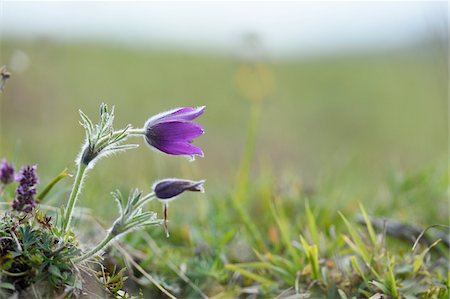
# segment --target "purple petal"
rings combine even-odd
[[[205,110],[205,106],[197,108],[189,108],[191,107],[184,108],[180,108],[164,112],[156,115],[147,120],[145,127],[147,128],[159,123],[175,121],[189,121],[194,119],[203,114]]]
[[[204,113],[206,108],[207,107],[203,106],[202,107],[194,108],[189,107],[183,108],[178,109],[165,116],[160,120],[163,121],[179,121],[183,120],[186,121],[190,121],[198,117]]]
[[[183,107],[185,108],[180,108],[176,109],[169,114],[173,115],[178,115],[188,113],[195,111],[195,108],[191,107]]]
[[[187,142],[160,142],[162,143],[154,144],[153,146],[163,152],[168,154],[177,155],[187,155],[191,156],[196,155],[201,157],[205,156],[204,155],[203,151],[199,148]]]
[[[159,123],[147,129],[146,135],[147,139],[151,143],[157,143],[166,141],[173,142],[185,141],[189,142],[196,138],[200,136],[204,133],[203,127],[201,125],[189,122],[165,122],[163,123]]]

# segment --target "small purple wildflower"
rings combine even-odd
[[[16,197],[12,204],[12,208],[17,211],[23,211],[29,213],[36,205],[35,196],[37,192],[36,187],[38,183],[38,179],[36,173],[36,165],[32,166],[26,166],[22,168],[19,174],[15,180],[20,183],[16,190]]]
[[[13,164],[8,164],[6,160],[4,158],[1,163],[0,170],[0,182],[4,184],[5,185],[13,182],[14,180],[14,169],[12,165]]]
[[[159,114],[150,118],[145,125],[145,141],[151,146],[167,154],[174,155],[202,156],[204,156],[203,151],[199,148],[191,144],[194,139],[205,133],[202,126],[191,121],[203,114],[205,110],[205,106],[196,108],[180,108]]]

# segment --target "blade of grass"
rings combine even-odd
[[[371,241],[373,246],[377,246],[378,244],[376,235],[374,229],[370,220],[362,204],[360,203],[359,202],[359,206],[365,222],[369,235]]]
[[[438,244],[441,240],[442,239],[438,239],[432,244],[428,247],[420,254],[415,257],[413,264],[413,272],[415,275],[420,268],[423,263],[423,260],[425,256],[430,250],[432,248]]]
[[[353,242],[355,245],[355,249],[358,254],[363,258],[364,262],[368,265],[370,265],[370,260],[368,251],[366,250],[366,246],[356,230],[349,222],[344,215],[340,212],[338,212],[341,217],[343,220],[352,238]]]
[[[412,248],[412,250],[413,252],[419,243],[421,239],[425,234],[427,231],[433,228],[441,228],[450,229],[450,226],[446,225],[437,224],[431,225],[424,229],[417,238]]]
[[[347,245],[357,254],[360,256],[362,256],[361,255],[357,246],[351,239],[344,235],[342,237]],[[368,268],[374,275],[376,278],[380,280],[381,278],[381,277],[377,272],[371,265],[366,263],[363,258],[362,262],[363,261]]]
[[[313,279],[318,280],[322,279],[321,278],[319,270],[318,251],[317,245],[309,245],[306,241],[303,236],[300,235],[300,240],[303,247],[305,251],[307,257],[310,264],[313,276]]]
[[[280,274],[282,280],[283,280],[287,283],[291,284],[294,278],[295,280],[295,271],[291,271],[294,273],[289,272],[289,270],[295,270],[293,269],[286,269],[286,266],[283,262],[282,265],[277,265],[279,264],[276,259],[271,259],[263,258],[265,257],[260,255],[256,252],[255,252],[260,260],[262,260],[262,262],[254,262],[235,264],[244,267],[256,269],[264,269],[271,270],[275,272]]]
[[[269,256],[260,254],[256,251],[254,251],[257,256],[261,261],[271,263],[269,264],[273,265],[274,269],[283,269],[282,273],[287,273],[291,276],[295,276],[298,269],[298,265],[297,267],[291,260],[278,255],[274,255],[270,254]]]
[[[394,273],[393,269],[395,264],[395,256],[391,256],[393,257],[389,260],[388,269],[388,276],[389,288],[393,297],[395,298],[399,298],[397,285],[396,282]]]
[[[319,241],[317,227],[314,216],[310,208],[308,199],[305,202],[305,209],[308,222],[308,224],[312,239],[313,239],[314,244],[319,244]]]
[[[226,264],[225,267],[226,269],[239,273],[244,276],[252,280],[260,283],[266,286],[272,286],[276,284],[276,282],[270,280],[264,277],[241,268],[238,265],[234,264]]]
[[[276,207],[274,202],[272,202],[270,207],[272,212],[272,214],[279,228],[281,236],[282,241],[283,240],[284,244],[295,264],[300,265],[300,257],[297,250],[294,248],[290,240],[288,220],[287,219],[283,212],[282,214],[282,209],[278,209],[281,215],[278,214]]]
[[[246,268],[261,269],[270,269],[274,267],[269,263],[265,262],[249,262],[245,263],[233,264],[234,266],[242,268]]]
[[[356,259],[356,255],[355,257],[354,255],[350,257],[350,261],[355,270],[356,270],[361,277],[364,281],[364,282],[368,283],[367,279],[360,267]]]

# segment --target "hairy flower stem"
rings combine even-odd
[[[144,135],[145,133],[145,128],[133,128],[135,129],[131,129],[127,130],[128,134],[131,135]]]
[[[120,236],[132,231],[133,230],[132,226],[130,229],[124,221],[125,219],[123,214],[113,223],[112,228],[108,232],[106,236],[96,247],[77,258],[73,259],[73,263],[78,263],[88,259],[95,255],[106,248],[113,239]],[[138,202],[133,208],[133,210],[137,210],[141,208],[145,204],[151,201],[155,198],[153,193],[149,193],[141,199]]]
[[[118,234],[115,233],[114,230],[110,230],[106,236],[96,247],[82,255],[72,260],[74,263],[78,263],[90,258],[102,250],[107,247],[111,240],[115,238]]]
[[[81,162],[79,162],[77,171],[75,179],[69,199],[64,215],[63,220],[63,225],[62,227],[63,233],[67,233],[71,220],[73,209],[80,193],[81,189],[86,173],[87,169],[87,165]]]

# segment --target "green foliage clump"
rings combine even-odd
[[[44,215],[37,210],[33,214],[15,213],[6,213],[1,216],[0,227],[0,291],[2,296],[16,292],[21,292],[32,286],[32,292],[36,295],[52,296],[59,293],[74,294],[79,292],[81,285],[78,273],[71,260],[81,252],[77,245],[76,239],[71,236],[65,241],[58,237],[58,232],[52,223],[51,218]]]

